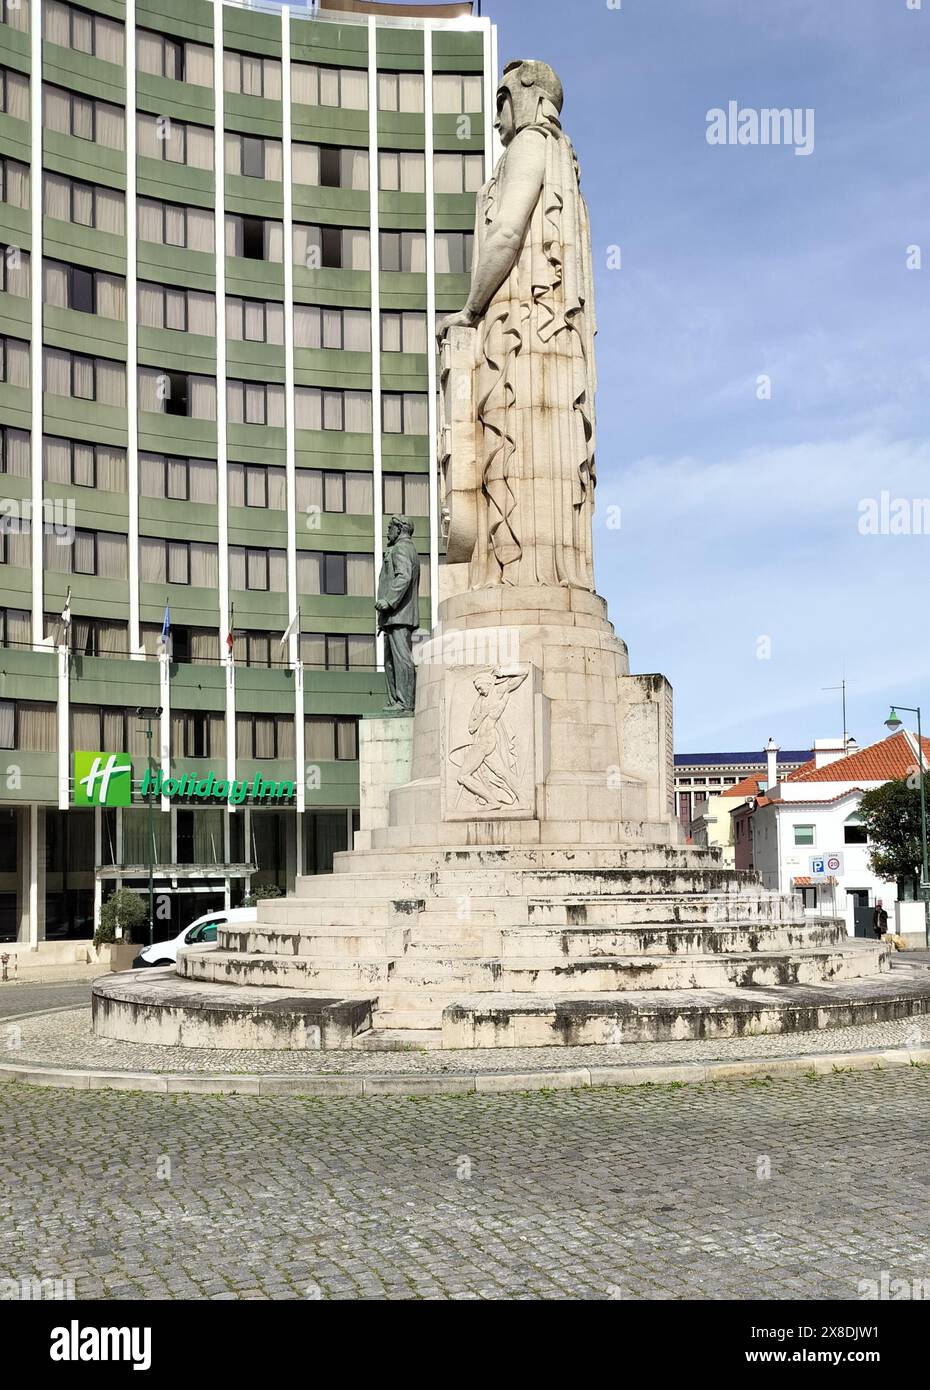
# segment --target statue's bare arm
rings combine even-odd
[[[475,266],[469,295],[463,310],[446,318],[440,326],[440,334],[457,325],[474,326],[484,315],[494,295],[514,267],[532,214],[541,193],[545,169],[547,136],[537,130],[527,127],[515,136],[507,152],[506,173],[500,184],[500,200],[496,216],[485,232]]]

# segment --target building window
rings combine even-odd
[[[226,328],[227,338],[233,341],[255,342],[282,345],[284,338],[284,307],[280,302],[241,298],[229,295],[226,299]]]
[[[217,629],[174,624],[172,628],[170,643],[172,657],[176,662],[191,663],[217,663],[219,659],[219,637]],[[156,656],[162,648],[162,623],[141,623],[140,633],[147,656]]]
[[[0,531],[0,564],[27,569],[31,567],[31,525],[28,518],[17,518],[9,517]]]
[[[91,99],[47,83],[43,87],[44,124],[47,129],[89,141],[114,150],[123,151],[125,146],[125,113],[122,108],[107,102]]]
[[[374,567],[373,556],[367,553],[328,552],[297,550],[298,589],[301,594],[312,595],[337,595],[370,598],[374,590]]]
[[[125,493],[127,476],[126,453],[124,448],[45,435],[43,439],[43,472],[45,480],[57,484],[92,488],[97,490]]]
[[[124,321],[126,316],[126,283],[124,277],[47,259],[43,263],[43,301],[53,307]]]
[[[458,194],[475,192],[482,186],[484,173],[484,156],[479,153],[436,152],[434,156],[434,189],[437,194]]]
[[[29,345],[27,341],[0,335],[0,382],[16,386],[28,387],[30,382],[30,370]]]
[[[483,77],[479,74],[435,73],[433,79],[433,106],[434,114],[480,114],[483,109]]]
[[[29,14],[30,0],[0,0],[0,22],[14,29],[25,32],[29,31]]]
[[[142,496],[164,500],[190,501],[198,503],[215,504],[217,497],[217,467],[214,460],[188,458],[141,452],[139,456],[139,470],[140,492]]]
[[[283,262],[283,224],[261,218],[227,214],[225,221],[226,255],[278,263]]]
[[[428,398],[426,393],[406,392],[402,393],[386,392],[382,394],[382,429],[384,433],[415,435],[426,435],[428,431]]]
[[[137,113],[137,134],[138,152],[141,157],[181,164],[194,169],[213,170],[213,130],[209,127],[144,113]]]
[[[216,420],[216,379],[198,375],[159,370],[154,368],[139,367],[139,409],[144,412],[163,413],[205,420]]]
[[[15,70],[0,66],[0,111],[18,120],[28,121],[30,116],[29,78]]]
[[[0,202],[22,209],[28,209],[30,205],[30,182],[28,165],[8,157],[0,156]]]
[[[296,348],[344,350],[359,352],[369,352],[371,346],[370,311],[366,309],[342,309],[335,307],[296,304],[294,308],[294,342]]]
[[[383,505],[382,510],[385,515],[429,516],[429,478],[427,474],[398,474],[384,473],[382,481]]]
[[[170,584],[181,584],[199,588],[216,588],[218,583],[218,553],[216,544],[190,541],[177,541],[142,536],[139,543],[140,565],[140,578],[143,583]]]
[[[229,546],[229,582],[232,589],[240,591],[254,591],[285,592],[287,587],[286,560],[286,551],[259,547]]]
[[[122,236],[125,230],[125,200],[123,192],[93,185],[46,171],[43,180],[44,214],[59,221],[69,222]]]
[[[280,182],[283,175],[282,150],[281,141],[259,137],[226,132],[224,137],[225,159],[225,170],[226,174]]]
[[[192,42],[182,42],[145,29],[137,29],[137,63],[139,71],[152,75],[209,88],[213,86],[213,53],[210,47]]]
[[[29,252],[22,250],[19,246],[0,245],[0,292],[23,298],[30,298],[30,272],[31,260]]]
[[[367,68],[343,68],[295,62],[291,66],[291,96],[294,103],[313,106],[323,106],[364,111],[368,109],[368,93]]]
[[[292,147],[292,173],[294,183],[310,187],[320,186],[342,188],[359,191],[367,190],[369,183],[369,158],[367,149],[352,147],[295,143]]]
[[[797,824],[793,826],[794,834],[794,844],[797,846],[814,846],[814,826],[810,824],[802,825]]]
[[[474,235],[470,232],[436,232],[435,239],[436,272],[442,274],[467,274],[471,272],[473,255]]]
[[[300,653],[302,662],[311,669],[328,670],[340,670],[355,669],[376,670],[376,655],[375,638],[367,636],[353,634],[311,633],[300,633]]]
[[[138,203],[138,219],[139,239],[146,242],[212,253],[214,248],[214,218],[212,210],[190,207],[186,207],[153,199],[139,198]]]
[[[0,701],[0,747],[26,751],[53,752],[57,747],[57,713],[55,704],[19,700],[15,701]]]
[[[281,428],[285,426],[285,387],[279,384],[232,380],[227,382],[227,419],[230,424],[250,424]]]
[[[296,224],[293,228],[293,249],[294,263],[311,270],[324,269],[368,270],[370,262],[369,229]]]
[[[229,463],[228,468],[228,502],[231,507],[253,507],[282,511],[286,510],[286,471],[283,467]]]
[[[32,646],[31,627],[31,611],[11,608],[0,608],[0,647]]]
[[[125,579],[128,575],[128,548],[126,534],[76,529],[65,538],[48,530],[44,536],[44,565],[47,570],[58,573],[91,575],[111,579]]]
[[[162,329],[166,329],[210,337],[215,336],[215,299],[211,293],[140,281],[138,285],[138,304],[139,322],[141,326]]]
[[[124,622],[74,615],[67,631],[63,628],[60,613],[44,613],[45,636],[51,638],[57,644],[64,640],[72,654],[97,657],[129,656],[128,633],[128,624]]]
[[[45,391],[50,394],[96,402],[110,406],[125,407],[126,401],[125,364],[105,358],[95,358],[46,347],[44,351],[45,379]]]
[[[397,191],[407,193],[423,193],[425,189],[425,158],[422,152],[410,151],[379,151],[379,187],[381,191]]]
[[[381,270],[387,272],[401,272],[424,273],[426,269],[426,239],[424,231],[392,232],[383,231],[379,234]]]
[[[424,79],[422,73],[412,72],[393,72],[385,71],[378,73],[378,108],[383,111],[422,113],[424,109]]]
[[[357,471],[334,471],[298,468],[296,475],[296,503],[299,511],[306,513],[310,512],[345,513],[370,516],[373,509],[373,485],[371,473]]]
[[[171,753],[176,757],[202,758],[221,757],[225,754],[225,719],[222,713],[171,711]],[[177,653],[173,652],[174,659],[181,660]]]
[[[868,837],[865,828],[861,825],[856,817],[852,816],[847,819],[844,824],[844,843],[848,845],[864,845],[868,843]]]
[[[236,758],[259,760],[286,759],[295,757],[295,734],[293,717],[289,715],[255,714],[236,714]]]
[[[71,748],[115,752],[125,751],[131,754],[146,754],[146,740],[145,727],[132,710],[119,707],[88,706],[72,704],[70,710]]]
[[[30,433],[7,426],[0,426],[0,473],[10,476],[29,477],[31,473]]]
[[[305,720],[305,751],[307,759],[316,762],[343,760],[353,761],[358,759],[358,717],[309,716]]]
[[[224,88],[229,92],[281,101],[282,92],[281,75],[281,63],[280,59],[224,50]]]
[[[427,319],[425,313],[418,311],[381,311],[381,349],[386,352],[399,352],[423,354],[427,352]]]
[[[44,37],[47,42],[93,56],[104,61],[122,65],[124,61],[124,32],[122,23],[57,0],[44,0]]]
[[[295,392],[295,416],[297,428],[311,430],[332,430],[340,432],[371,433],[371,392],[307,387],[296,387]]]

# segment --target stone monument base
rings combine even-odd
[[[259,902],[257,924],[220,926],[217,947],[180,951],[175,975],[95,986],[94,1027],[107,1037],[224,1046],[239,1035],[259,1047],[506,1047],[734,1036],[899,1016],[926,1008],[930,996],[888,979],[888,950],[880,943],[847,938],[842,921],[805,919],[799,898],[765,891],[757,878],[725,866],[718,851],[685,846],[673,810],[671,689],[663,677],[630,675],[627,655],[597,594],[565,588],[498,588],[447,593],[440,605],[440,625],[419,651],[416,714],[363,719],[360,737],[360,827],[353,850],[335,855],[333,873],[299,879],[291,897]]]

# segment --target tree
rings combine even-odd
[[[920,790],[916,772],[907,778],[890,781],[863,794],[858,807],[858,817],[867,834],[871,847],[869,863],[873,872],[883,880],[910,884],[913,889],[920,880],[922,863]],[[924,774],[925,793],[930,797],[930,774]]]
[[[271,883],[256,886],[250,894],[243,898],[241,906],[246,907],[255,907],[259,900],[279,898],[284,896],[280,887],[275,884]]]
[[[120,940],[131,943],[135,929],[148,923],[148,913],[145,903],[138,894],[125,887],[114,892],[101,907],[100,920],[94,936],[94,947]],[[117,936],[117,929],[121,929],[121,935]]]

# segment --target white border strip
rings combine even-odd
[[[34,646],[42,648],[44,633],[43,459],[43,276],[43,138],[42,6],[39,0],[33,0],[30,8],[31,38],[30,107],[31,129],[30,187],[31,209],[30,293],[31,297],[30,358],[31,426],[30,454],[31,472],[32,639]]]
[[[375,15],[368,15],[368,65],[370,260],[372,420],[373,479],[373,554],[376,582],[382,558],[383,538],[382,534],[383,490],[382,482],[380,280],[378,120],[377,24]],[[377,618],[373,616],[376,635],[376,662],[379,669],[383,668],[383,635],[377,631]]]
[[[128,545],[129,647],[131,658],[141,659],[145,656],[140,650],[139,486],[138,465],[138,330],[137,307],[137,174],[136,107],[136,33],[134,0],[127,0],[125,20],[126,100],[125,127],[126,188],[125,193],[127,363],[126,370]]]
[[[236,754],[235,668],[226,650],[226,638],[230,630],[230,595],[229,591],[227,445],[225,258],[225,185],[223,0],[214,0],[214,168],[215,264],[217,494],[219,633],[220,653],[227,669],[225,714],[226,730],[226,768],[228,781],[235,778]]]
[[[429,493],[429,556],[431,628],[436,628],[438,621],[439,586],[438,577],[439,553],[438,465],[437,436],[438,432],[437,387],[435,225],[434,172],[434,135],[432,52],[433,25],[428,20],[424,26],[424,147],[426,223],[425,228],[426,252],[427,377]]]

